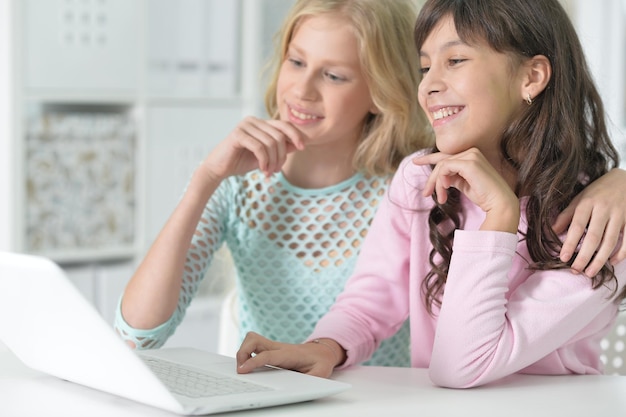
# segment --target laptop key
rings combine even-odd
[[[272,388],[240,380],[223,375],[186,368],[178,364],[156,358],[151,358],[144,357],[143,360],[148,366],[172,392],[192,398],[209,397],[213,396],[265,391],[270,391]]]

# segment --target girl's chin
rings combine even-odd
[[[458,150],[458,146],[451,146],[449,141],[450,140],[437,138],[436,141],[436,146],[439,151],[447,154],[454,153]]]

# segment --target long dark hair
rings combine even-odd
[[[562,243],[551,227],[557,214],[564,209],[583,188],[619,164],[619,156],[608,135],[603,104],[590,74],[583,51],[572,23],[557,0],[430,0],[425,3],[417,19],[414,34],[416,48],[420,49],[432,30],[444,17],[452,16],[459,38],[466,43],[486,42],[496,51],[507,54],[517,62],[538,55],[546,55],[552,67],[552,76],[545,90],[535,98],[533,103],[525,108],[503,134],[501,141],[502,158],[518,172],[516,194],[527,196],[526,212],[528,225],[525,238],[531,259],[529,267],[536,270],[559,269],[570,267],[558,259]],[[429,216],[430,236],[433,247],[430,256],[431,270],[424,280],[422,287],[427,308],[432,312],[432,304],[441,305],[441,297],[446,280],[452,251],[453,230],[461,226],[461,210],[458,190],[451,190],[447,203],[433,207]],[[590,278],[594,289],[610,281],[618,282],[608,262],[597,275]],[[617,299],[626,297],[625,289]],[[436,262],[438,253],[444,260]]]

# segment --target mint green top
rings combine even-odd
[[[222,182],[206,206],[187,255],[182,287],[177,308],[169,320],[156,328],[148,330],[133,329],[123,319],[118,305],[115,326],[124,339],[132,341],[140,348],[154,348],[162,346],[183,319],[186,309],[196,293],[215,252],[226,242],[232,255],[237,273],[237,288],[241,339],[249,331],[254,331],[271,339],[291,343],[301,343],[309,336],[318,320],[327,312],[352,272],[365,235],[380,201],[384,198],[389,179],[384,177],[368,177],[358,174],[339,184],[321,189],[304,189],[292,186],[280,172],[267,179],[260,171],[253,171],[243,176],[231,177]],[[396,335],[384,341],[367,364],[383,366],[410,366],[409,328],[407,322]]]

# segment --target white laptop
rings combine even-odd
[[[60,267],[48,259],[36,256],[5,252],[0,253],[0,340],[26,365],[41,372],[183,415],[207,414],[308,401],[341,392],[349,388],[349,384],[270,367],[245,375],[238,375],[234,358],[190,348],[170,348],[136,351],[128,347],[88,301],[81,294],[68,279]],[[163,381],[151,369],[154,365],[170,374],[185,373],[196,380],[187,387],[168,388],[172,383]],[[223,394],[205,394],[206,385],[213,385],[223,390]]]

